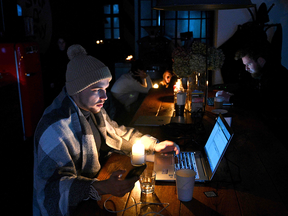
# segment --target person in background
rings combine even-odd
[[[223,91],[216,92],[216,96],[223,96],[225,100],[234,103],[235,106],[243,107],[247,110],[251,110],[261,118],[266,125],[270,128],[281,142],[288,148],[287,144],[286,129],[283,125],[287,123],[288,119],[287,114],[286,105],[285,105],[288,100],[287,88],[288,70],[277,61],[273,60],[273,55],[266,43],[255,42],[246,46],[237,52],[235,59],[242,59],[246,71],[251,74],[252,80],[244,80],[237,90],[233,94]]]
[[[61,36],[59,39],[58,37],[57,45],[58,43],[58,47],[60,51],[66,51],[67,49],[66,44],[67,46],[65,39],[64,40]]]
[[[252,79],[242,81],[237,91],[233,92],[233,94],[223,91],[216,92],[216,96],[220,96],[224,97],[226,102],[232,102],[234,105],[244,107],[255,110],[259,110],[262,114],[267,115],[271,112],[271,108],[276,108],[275,105],[280,103],[285,97],[287,100],[287,94],[285,94],[286,89],[285,84],[287,82],[288,74],[288,70],[280,64],[277,64],[272,58],[273,53],[270,52],[269,45],[266,43],[257,42],[248,44],[237,52],[235,56],[235,60],[241,59],[244,65],[247,72],[251,74]]]
[[[119,177],[127,171],[121,170],[114,171],[107,180],[100,181],[95,177],[100,170],[103,159],[113,151],[129,154],[134,143],[139,140],[143,143],[147,152],[164,152],[175,151],[178,155],[180,150],[178,145],[171,141],[165,141],[159,142],[156,138],[141,133],[135,129],[123,126],[119,126],[116,122],[111,120],[103,108],[103,105],[107,99],[106,91],[112,78],[111,74],[107,66],[97,59],[91,56],[87,55],[86,51],[81,45],[71,45],[67,52],[70,60],[67,66],[65,86],[53,102],[45,111],[39,123],[35,132],[34,143],[34,169],[33,212],[34,216],[43,215],[65,215],[67,216],[73,213],[79,203],[87,199],[101,200],[101,194],[109,194],[121,197],[133,189],[138,177],[123,180]]]
[[[62,35],[57,38],[58,39],[54,43],[51,48],[47,53],[45,60],[44,59],[45,64],[43,68],[44,72],[43,74],[43,78],[45,83],[45,94],[46,98],[45,100],[46,106],[50,105],[54,98],[60,93],[62,89],[65,84],[65,75],[67,63],[69,62],[67,55],[68,42],[66,38]]]
[[[142,102],[144,98],[140,96],[141,93],[145,95],[146,95],[151,88],[152,86],[152,82],[150,77],[145,71],[145,67],[142,61],[141,60],[137,60],[133,62],[132,63],[131,69],[127,74],[123,74],[114,84],[111,89],[112,94],[119,102],[125,106],[126,111],[133,113],[138,109]]]
[[[173,72],[170,70],[166,70],[163,74],[163,79],[159,84],[159,88],[168,88],[171,80],[173,76]]]

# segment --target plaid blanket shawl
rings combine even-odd
[[[64,87],[62,91],[58,96],[46,110],[38,124],[35,134],[34,143],[34,180],[33,203],[33,215],[69,215],[82,200],[89,198],[89,191],[91,182],[95,180],[95,176],[101,168],[98,159],[98,154],[95,141],[90,125],[80,110],[71,98],[67,94]],[[140,138],[145,145],[146,151],[153,151],[157,140],[149,135],[143,135],[135,129],[122,126],[119,127],[118,124],[110,119],[104,109],[101,110],[103,124],[98,127],[106,141],[107,145],[114,149],[123,151],[126,153],[130,152],[133,144]]]

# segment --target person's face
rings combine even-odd
[[[71,96],[77,105],[79,107],[84,110],[89,111],[93,113],[97,113],[100,112],[101,108],[102,108],[104,103],[107,99],[106,90],[109,86],[110,78],[106,78],[106,79],[100,81],[90,86],[79,93],[75,95]]]
[[[66,46],[66,43],[64,39],[60,38],[58,40],[58,46],[61,51],[64,51]]]
[[[165,73],[164,75],[164,79],[167,84],[169,84],[171,80],[172,75],[169,73]]]
[[[245,70],[250,73],[253,78],[256,78],[260,76],[261,74],[261,68],[262,68],[259,63],[254,60],[250,58],[246,55],[246,56],[242,58],[242,61],[245,66]]]

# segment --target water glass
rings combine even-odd
[[[142,174],[141,174],[139,179],[140,183],[141,192],[147,194],[152,193],[154,192],[156,176],[156,172],[152,170],[147,169],[146,168]]]

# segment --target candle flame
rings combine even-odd
[[[181,89],[181,80],[179,79],[177,79],[177,81],[175,85],[174,86],[174,90],[175,92],[179,92]]]
[[[127,56],[126,60],[129,61],[132,59],[133,59],[133,55],[128,55],[130,56]]]
[[[102,44],[105,42],[102,40],[96,40],[96,44],[99,44],[97,45]]]
[[[132,154],[137,154],[135,155],[139,154],[142,155],[140,154],[144,155],[145,151],[145,147],[144,146],[139,139],[132,147]]]

